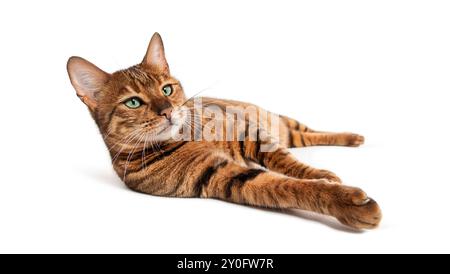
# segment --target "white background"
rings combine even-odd
[[[449,252],[449,147],[450,37],[450,5],[448,1],[189,1],[0,1],[1,172],[0,183],[0,252],[249,252],[292,253],[315,252]],[[72,55],[82,56],[109,72],[141,62],[151,35],[156,31],[160,32],[165,42],[167,57],[173,74],[181,80],[188,96],[206,87],[205,95],[253,102],[267,109],[294,117],[315,129],[358,132],[366,136],[367,144],[360,148],[323,147],[293,150],[300,159],[315,166],[335,171],[348,184],[361,187],[381,205],[385,217],[378,229],[359,233],[349,231],[331,218],[299,212],[283,213],[241,206],[213,200],[163,198],[135,193],[127,189],[113,172],[107,151],[95,125],[86,108],[76,97],[65,70],[66,61]]]

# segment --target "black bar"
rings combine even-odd
[[[40,271],[64,273],[67,269],[75,273],[83,273],[95,271],[100,271],[104,272],[108,270],[125,274],[137,272],[142,273],[236,273],[303,273],[307,274],[326,271],[339,272],[359,272],[376,271],[380,273],[386,273],[396,268],[401,269],[401,273],[410,268],[419,273],[431,273],[434,267],[442,272],[446,272],[447,267],[440,267],[439,263],[445,262],[445,256],[419,255],[396,256],[388,255],[326,255],[248,254],[228,255],[210,254],[159,254],[137,255],[48,255],[23,255],[19,256],[9,255],[1,255],[0,263],[3,269],[9,269],[19,272],[28,270],[34,272]]]

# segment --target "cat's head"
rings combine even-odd
[[[170,139],[172,132],[177,131],[183,124],[187,114],[181,107],[186,100],[182,87],[179,81],[170,75],[169,67],[166,61],[162,39],[156,32],[151,39],[145,57],[141,63],[127,69],[115,72],[111,74],[105,72],[83,58],[77,57],[72,57],[68,60],[67,68],[71,82],[76,91],[77,95],[88,108],[103,135],[107,145],[133,143],[137,140],[162,141]]]

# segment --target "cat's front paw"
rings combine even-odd
[[[381,221],[382,215],[381,210],[375,200],[367,196],[365,192],[358,188],[343,186],[339,186],[338,190],[333,193],[333,201],[331,204],[329,209],[331,214],[337,218],[340,222],[348,226],[358,229],[372,229],[377,227]]]

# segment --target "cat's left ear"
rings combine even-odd
[[[91,111],[95,110],[97,106],[97,102],[98,94],[106,83],[110,78],[110,75],[97,67],[93,64],[83,58],[74,56],[69,59],[67,65],[67,70],[72,84],[76,91],[78,97],[88,106]]]
[[[149,43],[147,51],[142,63],[143,66],[161,73],[169,75],[169,67],[165,57],[163,42],[161,36],[156,31],[153,35]]]

